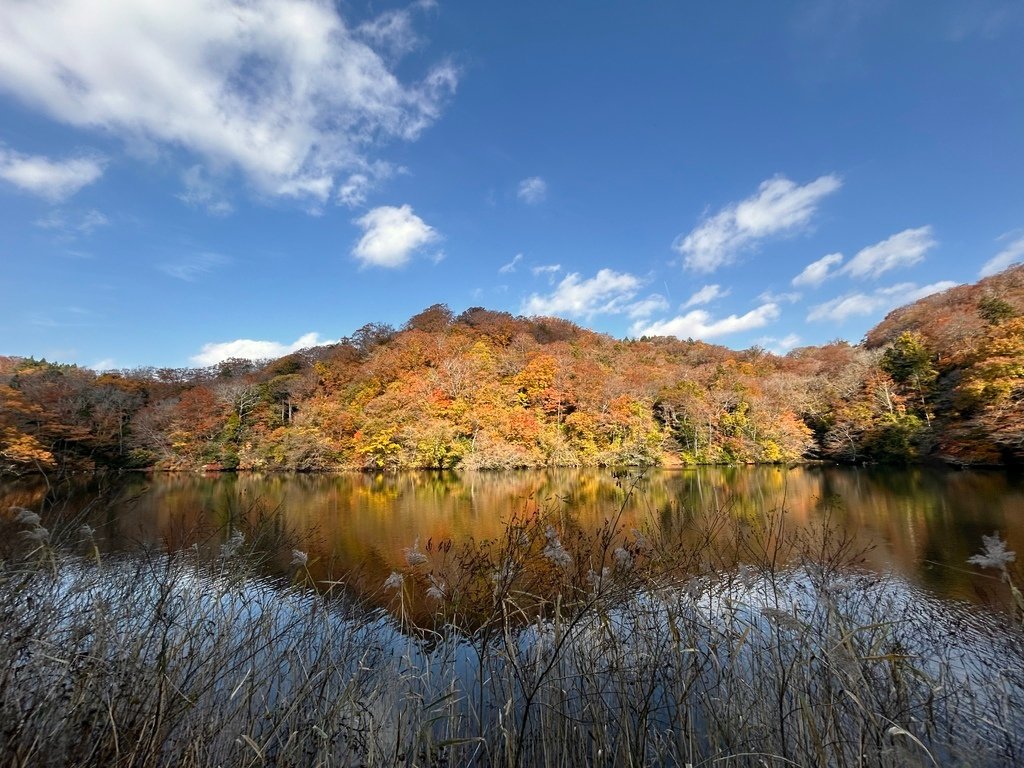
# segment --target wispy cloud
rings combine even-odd
[[[924,259],[926,253],[937,244],[929,225],[920,228],[903,230],[878,243],[860,250],[840,271],[855,278],[877,277],[893,269],[912,266]]]
[[[160,264],[157,268],[171,277],[188,282],[194,282],[202,277],[218,268],[227,264],[231,261],[227,256],[211,252],[204,252],[189,255],[179,261]]]
[[[355,222],[365,231],[352,253],[364,266],[375,266],[387,268],[399,267],[406,264],[416,250],[440,239],[438,233],[415,214],[409,204],[400,207],[384,206],[373,209]]]
[[[710,303],[715,300],[729,295],[730,291],[727,289],[723,290],[718,283],[704,286],[693,294],[690,297],[682,306],[683,309]]]
[[[798,287],[817,287],[834,273],[833,268],[842,263],[844,256],[840,253],[831,253],[807,265],[801,273],[792,279],[792,285]]]
[[[999,252],[985,263],[979,272],[979,277],[987,277],[997,273],[1016,263],[1024,262],[1024,236],[1020,236],[1010,242]],[[1005,234],[1000,240],[1005,240],[1007,236]]]
[[[406,168],[379,160],[372,163],[367,163],[360,171],[352,173],[339,185],[336,197],[338,203],[351,208],[357,208],[364,205],[370,193],[381,186],[382,182],[395,176],[408,172]]]
[[[200,208],[215,216],[225,216],[233,212],[233,206],[218,188],[202,165],[194,165],[186,170],[182,175],[182,181],[185,188],[177,197],[191,207]]]
[[[539,204],[545,200],[547,195],[547,184],[544,179],[538,176],[523,179],[518,185],[517,196],[522,200],[528,204],[533,205]]]
[[[717,320],[704,310],[695,310],[671,319],[648,324],[638,323],[631,328],[635,336],[673,336],[681,338],[707,339],[746,331],[762,327],[778,318],[780,310],[776,304],[769,303],[760,306],[742,315],[733,314]]]
[[[600,269],[593,278],[582,279],[579,273],[570,273],[547,295],[533,294],[523,303],[523,313],[530,315],[555,315],[571,317],[591,317],[598,314],[615,314],[629,311],[631,303],[644,283],[639,278],[628,273],[619,273],[609,269]]]
[[[277,358],[305,348],[335,343],[336,340],[321,339],[318,333],[312,332],[303,335],[290,344],[265,340],[240,339],[224,342],[213,342],[204,344],[200,352],[189,359],[195,364],[205,366],[214,365],[225,360],[236,358],[255,360]]]
[[[377,17],[359,25],[355,30],[357,36],[375,49],[380,51],[393,60],[397,60],[419,47],[423,41],[415,29],[412,16],[408,9],[397,9],[384,12]]]
[[[104,161],[99,157],[86,156],[57,160],[41,156],[27,155],[11,151],[0,146],[0,177],[20,189],[55,202],[64,200],[101,177],[104,170]],[[2,25],[0,25],[0,44],[2,44]],[[0,21],[4,11],[0,10]],[[0,53],[0,63],[4,54]]]
[[[799,292],[785,292],[763,291],[757,298],[764,303],[788,303],[793,304],[800,300],[803,295]]]
[[[727,206],[713,216],[705,217],[697,227],[685,236],[679,235],[672,247],[683,256],[685,267],[698,272],[712,272],[721,267],[733,263],[742,251],[754,248],[759,241],[771,236],[798,232],[808,226],[822,199],[840,188],[841,180],[837,175],[825,175],[805,185],[799,185],[781,175],[763,182],[754,196]]]
[[[85,211],[71,212],[59,210],[52,210],[44,216],[34,222],[35,226],[56,232],[64,239],[72,240],[79,236],[88,236],[101,227],[109,226],[110,222],[106,215],[95,209],[90,209]]]
[[[363,173],[352,173],[339,187],[337,195],[338,202],[351,208],[359,207],[365,203],[368,194],[372,186],[369,176]]]
[[[0,87],[65,124],[106,132],[130,142],[186,150],[210,167],[240,170],[263,194],[308,198],[325,202],[340,175],[362,170],[378,146],[389,140],[415,140],[438,116],[457,84],[458,72],[449,61],[436,64],[415,81],[403,82],[396,71],[394,57],[414,43],[409,15],[423,4],[389,12],[354,29],[341,18],[335,4],[316,0],[267,0],[241,4],[233,0],[178,0],[172,3],[97,3],[92,0],[55,0],[45,3],[0,3]],[[64,183],[24,181],[43,189],[68,190],[96,177],[96,167],[78,166]]]
[[[498,272],[501,274],[507,274],[515,272],[518,264],[522,261],[524,257],[522,253],[517,253],[510,262],[506,263],[499,268]]]
[[[27,318],[28,323],[35,326],[49,328],[77,328],[94,327],[100,324],[102,316],[92,310],[76,306],[67,306],[63,307],[53,307],[46,313],[32,313]]]
[[[531,271],[534,276],[547,275],[552,275],[556,274],[562,270],[561,264],[551,264],[547,265],[540,265],[532,267]]]
[[[807,317],[808,322],[825,321],[842,322],[853,316],[877,314],[888,311],[898,306],[912,302],[929,295],[947,290],[958,284],[951,281],[941,281],[920,287],[913,283],[902,283],[878,289],[870,293],[856,292],[837,297],[829,301],[811,307]]]

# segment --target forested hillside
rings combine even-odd
[[[857,346],[841,342],[798,349],[781,358],[758,348],[738,352],[706,343],[665,338],[618,340],[555,318],[524,318],[474,307],[457,316],[439,304],[412,317],[401,329],[370,323],[336,345],[309,349],[269,362],[233,360],[205,370],[144,369],[99,374],[77,367],[16,358],[0,358],[0,469],[12,472],[99,467],[182,469],[505,468],[553,465],[607,465],[786,462],[814,459],[897,462],[939,460],[968,464],[1024,464],[1024,265],[969,286],[961,286],[893,312]]]

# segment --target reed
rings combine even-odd
[[[262,575],[251,531],[225,531],[219,547],[102,556],[81,525],[61,542],[33,512],[13,512],[5,522],[10,546],[0,568],[0,752],[13,766],[640,766],[816,766],[1011,765],[1024,762],[1024,634],[1002,614],[942,602],[897,579],[859,571],[852,543],[825,525],[815,535],[788,536],[783,511],[739,525],[726,512],[706,517],[704,534],[719,546],[681,549],[672,531],[623,531],[614,513],[599,532],[582,531],[558,513],[513,516],[501,538],[464,546],[411,542],[404,567],[381,586],[393,610],[370,609],[338,586],[312,590],[304,551],[295,549],[289,579]]]

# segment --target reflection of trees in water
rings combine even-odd
[[[160,540],[171,547],[188,546],[190,535],[230,528],[236,520],[255,513],[279,510],[291,534],[305,541],[316,568],[345,572],[358,566],[382,572],[401,563],[402,551],[418,536],[422,542],[482,540],[499,536],[509,516],[541,512],[555,513],[581,530],[593,531],[622,508],[621,524],[626,531],[653,524],[685,541],[685,533],[721,509],[736,524],[716,530],[715,545],[727,550],[734,546],[737,526],[758,526],[769,510],[786,509],[786,525],[795,531],[825,519],[856,534],[859,545],[878,544],[866,559],[869,567],[898,571],[947,594],[970,598],[979,579],[962,569],[983,535],[1002,530],[1011,549],[1024,551],[1024,481],[1002,472],[932,470],[920,468],[760,467],[720,467],[616,473],[594,469],[562,469],[491,473],[420,472],[393,474],[197,474],[133,475],[124,480],[106,517],[96,525],[101,542],[112,549]],[[13,504],[39,510],[47,497],[44,483],[21,482],[2,486],[4,511]],[[83,507],[98,493],[100,482],[87,477],[73,496],[65,499],[70,510]]]

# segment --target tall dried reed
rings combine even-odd
[[[851,542],[826,525],[813,534],[789,535],[784,511],[740,522],[726,510],[699,518],[706,546],[682,546],[678,530],[624,531],[614,511],[600,531],[584,531],[556,511],[513,515],[500,539],[457,547],[448,542],[410,542],[404,565],[379,588],[394,610],[371,610],[338,587],[311,589],[306,553],[295,547],[290,580],[266,577],[253,559],[259,530],[224,530],[218,547],[101,556],[89,529],[77,526],[62,545],[33,511],[11,512],[4,523],[9,543],[0,573],[0,756],[13,766],[571,766],[580,765],[875,766],[942,765],[1002,766],[1024,763],[1024,638],[1018,625],[999,615],[938,600],[901,581],[858,570]]]

